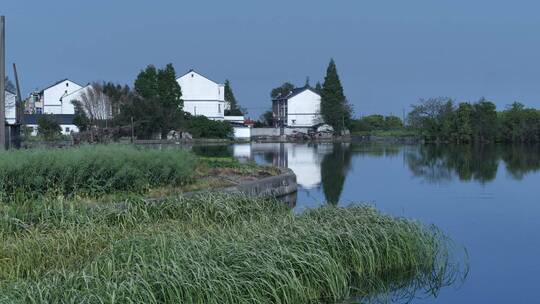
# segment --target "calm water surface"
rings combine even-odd
[[[299,212],[328,203],[343,205],[360,202],[367,202],[392,215],[416,219],[428,224],[434,224],[451,237],[455,243],[466,248],[469,256],[469,275],[461,285],[443,288],[437,297],[414,299],[411,303],[540,303],[540,175],[540,146],[417,146],[388,145],[359,143],[337,144],[262,144],[252,143],[227,146],[193,147],[194,152],[209,155],[232,155],[236,158],[287,167],[295,171],[300,188],[295,209]]]

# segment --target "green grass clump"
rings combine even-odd
[[[296,215],[281,203],[272,199],[217,195],[191,198],[175,197],[161,203],[149,203],[139,198],[126,199],[119,209],[117,204],[90,208],[82,203],[73,201],[42,200],[24,205],[3,205],[0,210],[0,302],[29,303],[309,303],[320,302],[331,303],[355,296],[365,297],[377,292],[417,286],[430,293],[436,293],[440,287],[454,280],[456,273],[448,257],[447,239],[435,229],[424,226],[417,222],[385,216],[370,207],[362,206],[346,208],[326,207]]]
[[[116,192],[135,192],[140,193],[151,187],[165,185],[180,185],[191,181],[197,160],[193,155],[181,150],[169,149],[158,150],[116,145],[107,146],[85,146],[76,148],[58,149],[38,149],[4,152],[0,154],[0,201],[11,201],[19,199],[34,198],[43,194],[52,194],[65,196],[76,195],[83,195],[96,196]]]

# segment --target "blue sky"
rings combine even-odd
[[[236,97],[254,118],[270,107],[269,94],[271,89],[287,80],[302,86],[307,75],[313,83],[323,78],[330,57],[335,58],[346,94],[357,115],[377,113],[399,115],[421,97],[448,96],[460,101],[474,101],[483,96],[495,102],[500,109],[513,101],[520,101],[529,106],[540,107],[540,1],[498,1],[474,0],[435,1],[431,0],[389,1],[382,0],[304,1],[144,1],[140,0],[124,1],[36,1],[2,0],[0,11],[7,19],[7,65],[17,62],[24,93],[43,87],[62,78],[69,78],[80,83],[103,80],[132,84],[136,74],[148,64],[160,66],[172,61],[179,75],[193,67],[210,78],[221,82],[230,78]]]

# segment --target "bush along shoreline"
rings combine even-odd
[[[175,197],[158,204],[149,203],[138,197],[125,200],[125,209],[109,208],[90,209],[81,201],[37,200],[21,204],[0,205],[0,302],[19,303],[309,303],[335,303],[351,297],[364,299],[380,293],[411,289],[435,296],[440,288],[456,281],[464,273],[451,258],[449,240],[434,227],[426,227],[418,222],[386,216],[367,206],[358,206],[346,208],[324,207],[296,215],[288,208],[274,199],[250,198],[243,196],[207,195],[190,198]]]

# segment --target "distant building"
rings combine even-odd
[[[76,93],[77,92],[81,92],[82,86],[68,79],[63,79],[49,86],[38,92],[32,93],[27,101],[26,112],[34,114],[74,114],[74,107],[71,101]]]
[[[275,123],[275,127],[285,126],[290,127],[306,128],[315,126],[323,122],[320,111],[321,96],[309,87],[303,87],[294,89],[285,94],[278,95],[272,102],[272,107]]]
[[[52,114],[52,117],[57,121],[61,128],[61,133],[65,135],[70,135],[68,134],[80,132],[77,126],[73,124],[74,114]],[[31,128],[32,130],[31,135],[36,136],[38,129],[38,119],[44,114],[24,114],[24,120],[26,127]]]
[[[182,89],[183,110],[195,116],[198,115],[202,115],[214,120],[224,120],[224,114],[226,103],[224,97],[224,84],[219,84],[200,74],[192,69],[182,76],[176,79]]]

